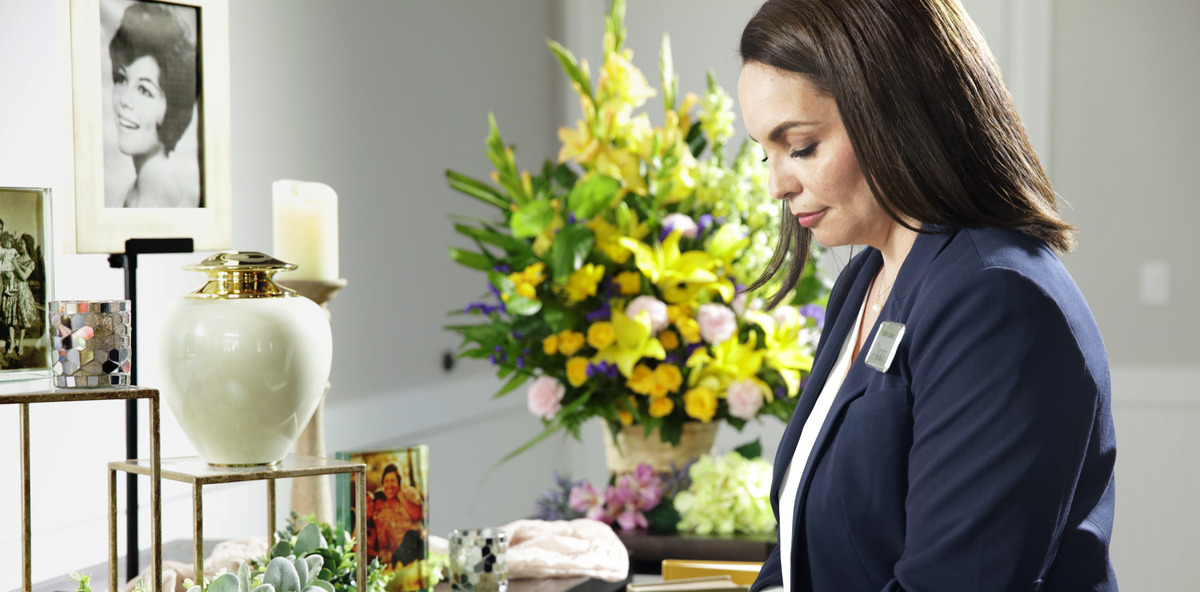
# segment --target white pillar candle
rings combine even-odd
[[[330,187],[322,183],[287,180],[277,180],[272,183],[273,197],[273,217],[274,257],[283,261],[298,264],[298,269],[280,276],[281,280],[339,280],[338,254],[337,193]]]

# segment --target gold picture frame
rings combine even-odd
[[[224,250],[232,247],[228,0],[70,0],[70,24],[76,221],[75,241],[77,253],[122,253],[129,238],[192,238],[195,250]],[[121,63],[114,67],[114,55]]]

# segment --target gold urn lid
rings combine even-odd
[[[298,296],[296,292],[276,284],[273,280],[274,274],[281,271],[289,271],[297,269],[297,264],[284,262],[264,253],[254,252],[225,251],[216,254],[198,263],[184,266],[184,270],[204,272],[208,275],[208,282],[197,291],[186,294],[185,298],[210,299],[281,298]]]

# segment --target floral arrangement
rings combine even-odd
[[[571,519],[582,517],[598,520],[625,530],[686,531],[701,534],[755,534],[772,532],[776,525],[769,498],[772,470],[771,464],[760,456],[760,448],[756,442],[722,455],[703,455],[695,462],[674,473],[658,474],[647,464],[639,464],[634,473],[617,476],[602,492],[587,481],[571,481],[555,473],[555,487],[538,499],[539,517],[545,519]]]
[[[678,444],[684,422],[726,422],[739,429],[749,420],[765,415],[789,419],[811,360],[829,288],[809,271],[790,304],[767,314],[742,289],[766,266],[778,234],[779,208],[766,194],[766,170],[745,141],[732,159],[726,159],[725,145],[733,133],[732,100],[710,74],[704,96],[688,95],[679,100],[668,39],[664,36],[660,60],[664,123],[655,127],[640,109],[656,92],[632,63],[632,51],[624,47],[624,0],[614,0],[606,22],[603,65],[593,86],[588,63],[553,41],[548,43],[579,96],[583,115],[574,129],[562,128],[558,162],[546,162],[537,176],[517,168],[514,149],[503,144],[495,119],[491,118],[486,152],[495,167],[490,184],[447,170],[450,187],[497,209],[495,220],[461,219],[454,227],[478,249],[450,248],[453,261],[486,274],[488,294],[459,312],[483,322],[447,326],[463,338],[459,356],[489,360],[506,381],[496,396],[510,393],[528,381],[527,408],[544,421],[545,429],[513,455],[561,429],[579,438],[580,426],[593,417],[605,420],[613,431],[632,424],[658,430],[663,441]]]

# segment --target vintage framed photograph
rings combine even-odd
[[[228,29],[227,0],[69,0],[73,105],[76,215],[75,250],[80,253],[121,253],[129,238],[192,238],[196,250],[220,250],[232,247]]]
[[[387,449],[337,452],[336,458],[366,464],[366,514],[368,561],[377,558],[384,567],[396,574],[387,587],[390,592],[415,592],[429,588],[428,545],[428,448],[425,444]],[[354,483],[347,475],[339,475],[337,482],[337,505],[338,523],[355,535],[356,515]]]
[[[0,381],[27,380],[48,377],[50,372],[50,344],[48,328],[47,302],[53,299],[53,275],[52,261],[54,249],[51,234],[51,191],[46,188],[14,188],[0,187]]]

